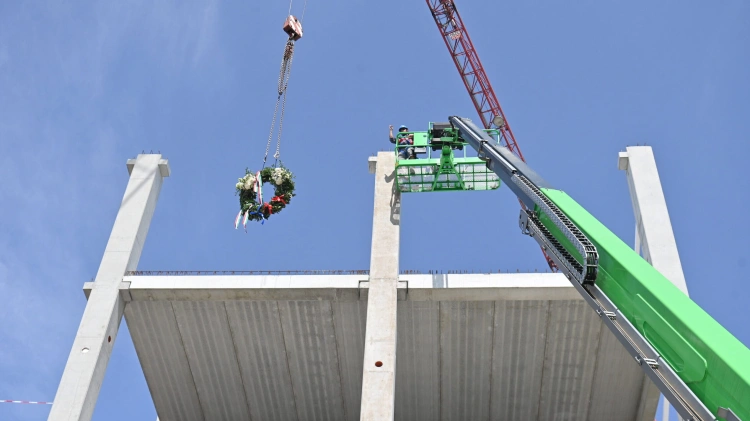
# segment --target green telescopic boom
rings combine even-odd
[[[750,350],[652,266],[568,195],[554,188],[506,148],[497,144],[469,119],[450,116],[450,121],[463,140],[476,149],[480,157],[519,198],[527,207],[522,211],[518,222],[523,232],[535,239],[609,328],[684,419],[705,420],[750,421]]]

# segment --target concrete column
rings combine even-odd
[[[687,295],[688,292],[674,235],[652,148],[647,146],[628,147],[625,152],[620,152],[618,165],[619,169],[626,171],[636,223],[636,242],[642,250],[642,254],[647,261],[675,285]]]
[[[618,169],[626,171],[636,224],[635,231],[635,249],[655,268],[688,296],[688,292],[675,239],[652,148],[647,146],[626,147],[626,152],[619,152]],[[647,377],[644,381],[644,390],[637,420],[644,421],[653,419],[658,403],[659,390]],[[662,412],[663,421],[668,421],[670,404],[665,398]]]
[[[92,416],[117,334],[125,305],[119,294],[119,287],[125,271],[136,270],[164,178],[170,175],[169,163],[158,154],[142,154],[127,162],[130,178],[106,247],[84,312],[48,418],[51,421],[89,421]]]
[[[396,190],[395,175],[395,154],[391,152],[379,152],[375,164],[375,185],[373,227],[366,327],[362,392],[360,420],[374,421],[393,420],[395,405],[395,383],[397,323],[397,292],[399,269],[400,193]],[[370,164],[371,173],[373,163],[371,159]]]

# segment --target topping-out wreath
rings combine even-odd
[[[241,208],[235,220],[235,229],[239,224],[240,220],[244,220],[243,225],[248,220],[259,221],[267,219],[273,214],[278,214],[287,206],[295,195],[294,175],[284,166],[265,168],[253,174],[246,168],[246,175],[238,180],[236,184],[236,193],[239,194]],[[274,196],[267,202],[263,201],[262,186],[266,183],[271,183],[274,187]]]

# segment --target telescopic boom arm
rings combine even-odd
[[[663,276],[566,194],[554,188],[507,148],[498,144],[469,119],[453,116],[448,119],[459,141],[468,143],[493,172],[508,186],[523,204],[519,220],[522,232],[534,238],[581,295],[602,319],[605,324],[684,419],[706,421],[721,418],[729,421],[750,420],[750,350]]]

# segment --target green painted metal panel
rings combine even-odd
[[[600,266],[596,283],[664,358],[703,403],[716,415],[719,407],[731,408],[742,420],[750,420],[750,350],[632,249],[565,193],[555,189],[542,189],[543,193],[551,200],[580,228],[597,247]],[[550,222],[542,217],[542,222],[566,248],[570,246]]]
[[[427,159],[399,160],[396,168],[397,176],[396,182],[399,190],[403,192],[461,191],[466,190],[493,190],[499,188],[501,183],[497,175],[487,169],[484,162],[477,158],[453,158],[452,167],[456,174],[445,174],[439,171],[441,159]]]
[[[418,147],[419,146],[426,146],[428,143],[428,137],[426,132],[414,132],[414,146]]]
[[[488,169],[485,162],[476,157],[470,157],[466,155],[468,145],[460,140],[455,132],[451,132],[451,136],[438,139],[444,142],[453,142],[448,146],[441,143],[433,152],[430,132],[403,132],[399,135],[412,134],[414,142],[413,146],[417,155],[417,159],[403,159],[397,158],[396,167],[397,177],[396,181],[397,187],[402,193],[475,190],[494,190],[500,187],[500,179],[494,172]],[[400,145],[396,145],[393,152],[397,154]],[[454,150],[450,147],[459,146],[463,148]],[[493,134],[497,136],[496,130],[488,130]]]

